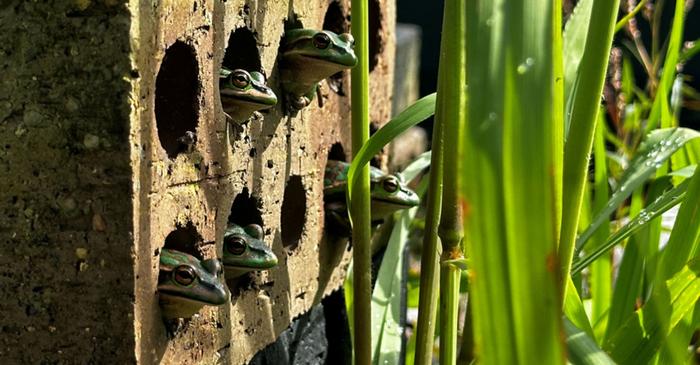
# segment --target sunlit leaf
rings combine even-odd
[[[589,253],[583,258],[575,262],[572,268],[572,275],[578,274],[592,262],[602,255],[609,251],[613,247],[640,229],[651,220],[659,216],[664,212],[681,202],[684,198],[688,187],[688,181],[684,181],[683,183],[667,191],[657,199],[651,203],[637,215],[621,228],[609,237],[604,244]]]
[[[373,332],[372,336],[373,364],[399,364],[403,332],[400,321],[402,281],[403,253],[410,230],[410,222],[418,208],[413,208],[401,213],[393,228],[378,274],[372,297],[372,321],[378,330]]]
[[[576,248],[579,252],[587,241],[610,214],[639,187],[677,150],[689,141],[700,136],[698,132],[685,128],[669,128],[652,131],[639,148],[635,157],[621,179],[620,185],[612,195],[605,208],[593,219],[591,224],[578,238],[576,242]]]
[[[628,320],[620,327],[612,338],[603,347],[610,352],[614,360],[622,364],[647,364],[659,349],[664,339],[676,326],[687,313],[693,309],[700,296],[700,261],[695,260],[691,262],[669,280],[655,287],[651,298],[640,310],[630,313]]]
[[[596,342],[585,332],[578,328],[568,319],[564,317],[564,328],[566,336],[566,340],[568,351],[568,359],[571,364],[576,365],[614,365],[615,363],[603,350],[598,347]]]

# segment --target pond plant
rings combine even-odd
[[[561,0],[445,1],[437,92],[419,100],[369,137],[368,102],[367,1],[352,0],[352,28],[359,63],[352,71],[353,160],[348,173],[347,204],[351,219],[354,263],[345,291],[352,317],[355,364],[399,364],[403,331],[399,324],[402,254],[418,208],[398,212],[384,224],[392,224],[385,255],[372,291],[370,265],[369,162],[392,138],[434,114],[432,149],[402,172],[408,182],[429,166],[417,189],[425,204],[420,279],[416,290],[409,290],[409,302],[418,303],[418,321],[407,351],[406,364],[432,364],[437,335],[439,364],[686,364],[694,362],[700,325],[700,168],[700,132],[678,126],[682,101],[698,101],[698,93],[684,82],[682,67],[700,48],[694,44],[683,45],[683,28],[688,4],[682,0],[669,4],[629,1],[621,11],[619,0],[579,0],[564,22]],[[648,21],[652,30],[651,53],[640,37],[637,21]],[[662,36],[658,26],[664,8],[673,12],[669,36]],[[645,70],[648,82],[638,87],[632,71],[636,62]],[[673,226],[662,228],[661,215],[677,205]],[[457,326],[461,307],[465,325]],[[665,228],[669,240],[660,240]]]

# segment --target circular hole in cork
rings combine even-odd
[[[349,18],[339,1],[332,1],[329,5],[324,18],[324,22],[322,28],[324,30],[329,30],[337,34],[340,34],[349,32]],[[346,95],[344,88],[344,72],[342,71],[330,76],[327,81],[330,89],[342,96]]]
[[[301,177],[297,175],[292,175],[286,183],[281,212],[281,235],[283,246],[290,250],[295,249],[298,245],[301,238],[306,221],[306,192]]]
[[[228,220],[228,221],[236,224],[240,226],[245,226],[251,224],[256,224],[264,227],[261,213],[262,203],[260,199],[250,194],[247,188],[244,188],[241,193],[237,194],[233,202]]]
[[[331,147],[328,154],[328,160],[332,160],[348,162],[348,159],[343,146],[341,142],[335,142]]]
[[[226,68],[230,70],[239,69],[243,69],[247,71],[255,71],[262,72],[262,69],[259,52],[257,45],[257,41],[253,32],[249,29],[245,27],[241,27],[232,31],[229,37],[222,64]]]
[[[384,40],[382,37],[383,30],[381,29],[383,13],[382,14],[379,0],[369,0],[368,17],[369,22],[368,26],[369,34],[369,42],[368,46],[369,60],[369,71],[372,72],[378,63],[380,55],[383,51],[384,47]]]
[[[200,83],[198,77],[198,66],[194,48],[184,42],[178,41],[167,49],[156,78],[155,99],[155,114],[158,134],[161,145],[166,152],[169,158],[173,158],[180,153],[189,151],[196,141],[196,133],[198,110],[198,96],[200,92]]]
[[[198,244],[202,242],[203,239],[192,222],[188,222],[183,225],[177,225],[175,230],[172,231],[165,237],[164,248],[178,251],[186,253],[196,257],[201,260],[203,257],[202,253],[198,249]]]

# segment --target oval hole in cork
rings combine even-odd
[[[328,154],[328,160],[332,160],[341,161],[347,162],[348,160],[347,155],[343,146],[341,142],[335,142],[331,147]]]
[[[232,31],[229,37],[223,60],[222,65],[230,70],[239,69],[243,69],[247,71],[253,71],[262,72],[262,69],[259,52],[257,45],[257,41],[253,32],[249,29],[245,27],[241,27]]]
[[[298,245],[302,235],[306,221],[306,190],[303,184],[301,176],[296,175],[292,175],[286,183],[281,212],[281,234],[283,246],[289,250],[295,249]]]
[[[245,226],[251,224],[257,224],[263,227],[265,232],[265,227],[264,227],[261,213],[262,203],[260,199],[250,194],[247,188],[245,188],[238,194],[237,194],[232,204],[228,221],[241,226]]]
[[[177,41],[167,49],[156,78],[155,99],[155,115],[158,134],[161,145],[170,159],[181,153],[190,151],[196,141],[196,133],[198,117],[198,99],[201,87],[198,75],[198,66],[194,48],[183,42]]]
[[[180,251],[194,256],[201,260],[203,257],[202,253],[197,249],[197,245],[204,240],[203,239],[192,222],[188,222],[184,225],[177,225],[175,229],[166,236],[164,244],[164,248]]]
[[[339,1],[332,1],[329,5],[324,18],[324,22],[322,28],[324,30],[329,30],[337,34],[349,32],[350,23],[349,21],[349,17]],[[345,72],[342,71],[330,76],[327,81],[330,89],[339,95],[343,96],[347,95],[344,88],[344,78]]]
[[[382,36],[382,22],[383,14],[381,10],[380,1],[378,0],[369,0],[368,15],[369,25],[368,23],[369,37],[369,42],[368,46],[369,50],[369,71],[371,72],[374,70],[378,63],[380,55],[383,51],[385,42]]]

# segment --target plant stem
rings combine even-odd
[[[443,171],[442,160],[442,142],[443,136],[441,123],[435,123],[433,129],[430,179],[427,200],[426,217],[421,258],[421,267],[418,315],[416,333],[416,347],[414,365],[432,365],[432,351],[434,338],[438,288],[439,284],[438,275],[438,236],[437,232],[440,216],[442,189],[442,175]],[[440,104],[436,103],[436,112],[440,109]]]
[[[633,10],[626,15],[619,21],[616,24],[615,28],[614,33],[616,33],[620,30],[634,17],[635,17],[638,12],[641,11],[648,0],[641,0],[635,7]]]
[[[371,232],[370,219],[369,166],[363,166],[360,172],[358,180],[354,187],[351,213],[353,225],[352,230],[354,275],[353,283],[354,301],[354,354],[355,364],[370,365],[372,353],[371,344],[371,259],[370,246]],[[369,138],[369,74],[368,43],[368,5],[366,0],[352,0],[353,19],[351,27],[353,36],[355,40],[355,52],[358,58],[358,65],[352,69],[351,76],[352,125],[352,149],[354,156]]]
[[[449,365],[456,364],[458,351],[457,350],[457,331],[458,317],[459,297],[460,275],[460,269],[451,265],[442,265],[440,269],[440,324],[441,328],[440,337],[440,364],[445,364]],[[443,252],[442,259],[449,259],[450,254]]]
[[[471,365],[475,358],[474,355],[474,341],[473,320],[472,316],[473,310],[471,295],[467,300],[466,312],[465,314],[464,327],[462,335],[462,341],[457,364],[462,365]]]
[[[440,107],[436,112],[435,123],[443,126],[443,162],[444,166],[443,177],[442,211],[438,232],[442,245],[442,254],[441,261],[453,259],[463,258],[461,244],[463,236],[461,207],[458,194],[460,173],[461,136],[462,126],[466,119],[467,96],[465,87],[466,83],[466,3],[460,0],[447,0],[444,9],[440,64],[440,77],[438,86],[437,103]],[[440,306],[441,310],[440,321],[440,364],[455,364],[457,355],[457,325],[460,271],[456,266],[441,266]]]

